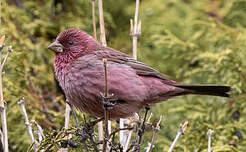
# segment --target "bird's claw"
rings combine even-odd
[[[105,110],[109,110],[113,109],[113,108],[116,104],[116,102],[103,102],[103,107]]]
[[[100,95],[102,99],[103,107],[105,110],[109,110],[113,109],[113,108],[117,103],[117,98],[114,98],[114,94],[111,94],[106,97],[105,96],[103,93],[100,93]]]

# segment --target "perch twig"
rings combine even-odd
[[[105,33],[104,21],[103,8],[103,4],[102,0],[98,0],[98,7],[99,15],[100,31],[100,41],[103,46],[107,46],[106,38]],[[103,128],[103,124],[104,123],[100,122],[98,124],[98,134],[99,140],[103,140],[104,138]],[[111,124],[109,120],[109,131],[110,129],[111,131],[111,127],[110,123]]]
[[[104,95],[103,99],[104,99],[106,100],[103,100],[103,101],[104,107],[104,133],[103,152],[105,152],[107,147],[107,141],[109,133],[108,132],[108,108],[106,104],[110,101],[107,100],[108,96],[108,86],[107,71],[107,59],[104,58],[103,60],[104,72],[104,76],[105,86]]]
[[[180,124],[178,131],[175,138],[170,147],[168,151],[168,152],[172,152],[174,148],[176,143],[181,135],[184,134],[185,131],[187,127],[188,123],[188,121],[186,121],[182,124]]]
[[[154,131],[151,143],[147,152],[152,152],[154,145],[154,140],[155,142],[157,132],[160,130],[160,124],[163,118],[163,116],[160,116],[160,118],[156,125],[156,128],[155,126]],[[149,119],[151,118],[150,116]]]

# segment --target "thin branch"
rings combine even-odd
[[[3,66],[5,63],[7,59],[7,57],[5,57],[3,64],[1,60],[2,56],[2,51],[4,47],[5,43],[5,35],[1,37],[0,42],[0,108],[2,124],[3,140],[3,146],[4,152],[8,152],[9,151],[8,148],[8,140],[7,125],[7,121],[6,114],[7,106],[4,101],[3,93],[2,78],[3,70],[2,72]],[[1,13],[2,1],[0,0],[0,27],[1,25]],[[8,50],[7,56],[8,54],[9,53],[10,53]]]
[[[147,151],[145,152],[149,152],[151,147],[151,143],[148,142],[148,143],[147,147],[143,148]],[[153,146],[154,148],[154,145]]]
[[[5,64],[10,53],[13,52],[12,46],[8,46],[8,50],[6,55],[5,56],[0,68],[2,68],[0,70],[2,71]]]
[[[103,152],[105,152],[107,147],[107,141],[109,133],[108,132],[108,107],[104,106],[104,128],[105,126],[104,131],[104,139],[103,148]],[[106,98],[103,98],[107,100],[102,102],[109,102],[107,101],[108,95],[108,86],[107,71],[107,59],[104,58],[103,60],[104,70],[104,76],[105,84],[104,97]],[[106,104],[108,103],[104,103],[102,104]]]
[[[7,127],[6,112],[7,106],[5,105],[1,105],[0,108],[1,116],[2,126],[3,138],[3,142],[4,152],[8,152],[9,151],[8,148],[8,142]]]
[[[96,28],[96,24],[95,11],[95,0],[91,0],[92,4],[92,16],[93,30],[93,35],[95,40],[97,40]]]
[[[130,34],[132,38],[133,42],[133,58],[136,59],[137,59],[137,40],[140,35],[141,35],[141,22],[140,20],[138,24],[138,18],[139,4],[139,0],[136,0],[136,6],[135,10],[134,23],[133,22],[131,18],[130,23]]]
[[[119,141],[120,143],[123,147],[124,150],[126,148],[124,147],[126,143],[127,137],[127,133],[126,135],[127,131],[128,130],[122,130],[120,131],[119,132]],[[119,122],[119,126],[120,128],[124,128],[125,127],[125,123],[128,123],[126,122],[130,120],[126,119],[120,118]]]
[[[78,119],[74,109],[72,105],[70,105],[70,108],[72,112],[72,115],[74,119],[76,127],[79,127]]]
[[[109,139],[113,136],[118,132],[124,130],[131,130],[135,128],[133,127],[128,127],[126,128],[120,128],[116,129],[113,131],[112,132],[109,136]]]
[[[67,128],[69,127],[70,115],[70,111],[71,111],[70,107],[68,103],[66,103],[65,116],[65,121],[64,128],[68,129]]]
[[[157,124],[156,123],[156,128],[155,126],[154,131],[151,143],[149,149],[145,152],[152,152],[154,145],[154,140],[155,142],[157,132],[160,130],[160,124],[163,118],[163,116],[160,116],[160,118]],[[150,120],[150,117],[149,118]]]
[[[37,128],[40,133],[40,134],[44,140],[45,137],[44,134],[42,127],[34,120],[31,120],[31,124],[32,122]]]
[[[108,95],[108,85],[107,72],[107,59],[105,58],[103,60],[104,70],[104,74],[105,86],[104,95],[107,99]]]
[[[168,151],[168,152],[172,152],[174,148],[176,143],[181,135],[184,134],[185,131],[187,127],[188,123],[188,121],[186,121],[182,124],[180,124],[178,131],[175,138]]]
[[[84,146],[84,149],[87,150],[88,146],[87,148],[86,143],[87,139],[89,139],[93,146],[95,152],[99,152],[98,148],[97,147],[97,143],[94,141],[93,136],[94,131],[94,127],[97,123],[102,121],[104,119],[100,118],[102,119],[98,119],[94,121],[82,124],[82,126],[77,128],[76,129],[76,135],[79,136],[81,141]]]
[[[103,123],[101,120],[98,124],[98,137],[99,141],[103,141],[104,137],[104,136],[103,133],[104,135],[103,128]],[[101,150],[103,148],[101,144],[100,147]]]
[[[130,130],[128,135],[127,138],[126,143],[124,147],[123,152],[126,152],[129,145],[130,141],[133,131],[134,130]]]
[[[74,118],[75,125],[78,129],[79,126],[78,119],[72,104],[69,103],[68,99],[66,99],[66,103],[69,105],[70,109],[70,110],[72,113],[73,118]]]
[[[208,152],[212,152],[211,146],[211,142],[212,134],[215,132],[213,130],[209,129],[207,133],[208,139]]]
[[[107,46],[105,32],[104,21],[103,8],[103,4],[102,0],[98,0],[98,5],[99,13],[100,27],[100,39],[103,46]]]
[[[139,129],[138,127],[137,138],[136,142],[133,148],[133,151],[137,151],[139,152],[140,150],[141,143],[143,134],[144,134],[146,125],[145,123],[147,118],[148,112],[150,109],[149,105],[148,107],[147,105],[145,108],[145,113],[144,118],[140,127]]]
[[[27,128],[28,132],[29,135],[32,143],[35,143],[34,148],[35,150],[37,147],[37,143],[35,139],[34,138],[32,130],[32,126],[30,122],[29,121],[26,110],[25,105],[25,101],[24,97],[21,99],[19,99],[21,100],[16,103],[21,107],[23,116],[24,116],[25,120],[25,124]]]
[[[136,6],[134,19],[134,25],[133,27],[133,22],[131,19],[130,22],[131,22],[130,25],[130,34],[133,40],[133,58],[136,59],[137,59],[137,38],[140,36],[141,32],[141,21],[138,28],[138,26],[137,19],[138,21],[139,4],[139,0],[136,0]],[[125,131],[121,131],[120,134],[120,144],[123,145],[123,151],[126,151],[128,147],[130,140],[131,139],[132,131],[129,132]],[[120,127],[123,128],[124,126],[124,122],[126,122],[126,119],[120,119]]]
[[[68,100],[66,98],[66,101],[65,106],[66,104],[65,111],[65,121],[64,128],[67,129],[69,128],[70,114],[71,110],[70,105]],[[69,152],[69,148],[62,148],[61,151],[65,152]],[[69,134],[69,135],[64,138],[66,139],[70,139],[71,138],[71,134]]]
[[[99,14],[100,30],[100,39],[101,43],[103,46],[107,46],[105,32],[104,21],[103,8],[103,4],[102,0],[98,0],[98,6]],[[103,133],[104,135],[103,130],[103,122],[100,122],[98,125],[98,134],[99,140],[103,140],[104,138]],[[111,131],[111,126],[109,126],[109,127]]]
[[[150,119],[152,118],[153,114],[151,112],[150,115],[148,119],[147,120],[148,123],[150,123]],[[162,117],[163,116],[159,117],[162,118]]]
[[[35,130],[34,132],[38,137],[38,143],[41,143],[43,139],[43,138],[39,130]]]

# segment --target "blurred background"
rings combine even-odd
[[[152,121],[157,121],[160,115],[164,115],[160,132],[158,133],[154,151],[167,151],[174,138],[180,123],[189,119],[189,126],[185,135],[181,137],[175,149],[177,151],[207,151],[207,130],[212,128],[215,132],[212,141],[213,151],[245,151],[246,147],[246,53],[246,0],[141,0],[139,17],[142,21],[142,33],[138,46],[138,59],[168,75],[174,80],[185,83],[194,83],[228,85],[233,87],[232,98],[226,98],[213,97],[193,95],[175,98],[151,107],[153,115]],[[7,45],[12,45],[15,51],[10,56],[6,64],[3,77],[4,97],[8,105],[7,113],[9,137],[9,143],[11,151],[26,151],[31,143],[25,126],[20,107],[16,103],[21,97],[25,97],[28,115],[30,119],[35,119],[47,132],[61,129],[64,124],[64,113],[65,109],[64,98],[55,81],[53,70],[53,52],[47,50],[47,46],[55,39],[57,34],[66,28],[73,27],[82,29],[92,35],[91,0],[4,0],[2,7],[2,18],[1,35],[7,35]],[[103,0],[105,25],[108,45],[131,55],[132,43],[129,33],[130,29],[129,20],[134,17],[135,0]],[[144,144],[150,143],[152,136],[152,130],[144,134]],[[99,28],[97,12],[97,27]]]

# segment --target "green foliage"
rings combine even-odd
[[[224,85],[229,85],[233,87],[232,98],[227,99],[215,97],[188,96],[171,99],[165,103],[158,104],[151,109],[154,115],[153,121],[158,119],[160,115],[164,115],[163,126],[157,136],[154,151],[167,151],[181,122],[188,119],[190,124],[186,133],[178,142],[175,151],[206,151],[207,145],[207,138],[206,131],[212,128],[215,132],[212,138],[212,146],[214,151],[244,151],[246,142],[245,118],[246,78],[246,42],[246,19],[245,8],[246,2],[242,0],[225,0],[217,1],[209,0],[205,1],[177,0],[142,0],[139,13],[142,20],[142,34],[140,38],[138,55],[140,60],[181,82],[188,83],[210,83]],[[63,0],[56,5],[54,0],[40,1],[17,0],[13,2],[11,1],[3,2],[1,34],[7,36],[7,45],[12,44],[15,51],[10,56],[6,64],[3,77],[4,97],[8,104],[8,125],[10,146],[13,151],[26,151],[31,143],[28,136],[20,109],[16,103],[23,95],[26,99],[26,106],[29,118],[34,119],[47,131],[47,135],[51,135],[50,129],[58,130],[63,127],[64,115],[64,103],[63,98],[56,86],[53,73],[53,53],[47,50],[48,44],[53,41],[58,33],[66,28],[71,27],[80,28],[92,34],[91,7],[91,0],[80,1],[76,0]],[[129,34],[129,20],[134,14],[135,1],[116,0],[104,0],[104,10],[106,31],[109,46],[131,54],[131,40]],[[152,139],[152,132],[146,132],[144,140],[144,146]],[[241,115],[238,120],[233,119],[232,115],[235,111],[239,111]],[[241,140],[233,134],[239,130],[243,136]]]

